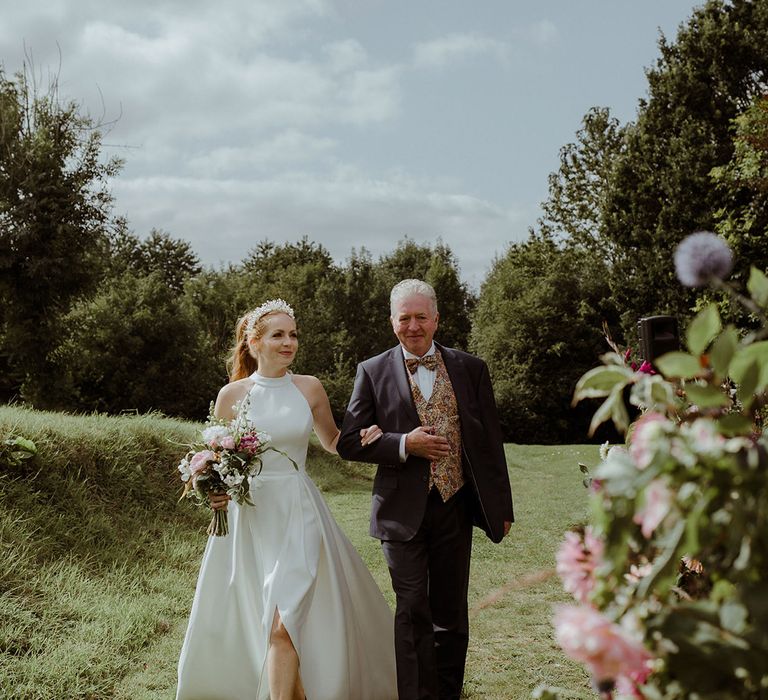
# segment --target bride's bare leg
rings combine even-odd
[[[267,659],[267,663],[269,678],[270,696],[271,700],[304,700],[305,696],[299,673],[299,661],[298,656],[289,634],[283,625],[277,609],[274,616]]]

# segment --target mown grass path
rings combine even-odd
[[[565,689],[564,697],[593,699],[586,672],[566,659],[554,642],[551,624],[552,605],[568,599],[554,573],[554,555],[565,529],[586,519],[586,494],[576,462],[597,463],[596,446],[507,446],[517,520],[508,538],[500,545],[492,545],[478,529],[475,534],[470,595],[471,617],[471,637],[465,686],[465,695],[473,700],[524,700],[538,683],[544,682]],[[358,549],[390,603],[394,604],[386,569],[378,542],[367,536],[369,486],[365,478],[342,481],[328,471],[333,465],[324,465],[315,479],[327,489],[324,494],[337,520]],[[116,689],[116,698],[123,700],[156,700],[173,698],[175,663],[183,637],[186,620],[181,616],[169,620],[170,630],[147,649],[134,673],[128,674]],[[191,563],[187,589],[191,599],[197,561]],[[202,551],[205,539],[201,536],[198,549]]]

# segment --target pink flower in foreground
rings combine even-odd
[[[220,440],[220,445],[223,449],[230,450],[235,449],[235,442],[232,436],[228,435]]]
[[[663,427],[668,421],[664,415],[656,412],[650,412],[645,414],[636,422],[629,448],[630,454],[638,469],[645,469],[651,462],[656,450],[654,442],[662,438],[664,434]]]
[[[628,636],[623,629],[593,608],[586,606],[562,605],[557,608],[554,620],[556,640],[568,656],[586,665],[597,682],[612,681],[624,677],[638,683],[643,682],[647,676],[649,671],[647,662],[652,658],[642,644]]]
[[[657,373],[650,362],[646,360],[644,360],[637,369],[636,371],[640,373],[652,375],[658,374]]]
[[[663,479],[655,479],[645,489],[643,506],[635,514],[633,521],[640,525],[642,534],[647,540],[653,533],[669,512],[674,496]]]
[[[239,442],[238,449],[242,451],[253,455],[258,454],[261,444],[260,437],[256,434],[249,433],[242,436]]]
[[[593,535],[591,528],[587,526],[583,540],[577,532],[566,532],[564,540],[556,556],[556,570],[562,581],[564,589],[573,595],[579,602],[586,603],[595,585],[595,571],[603,562],[604,542]]]

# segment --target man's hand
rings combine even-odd
[[[504,524],[504,536],[505,538],[508,534],[510,530],[512,522],[510,521],[505,521]]]
[[[419,426],[406,435],[405,449],[407,454],[425,458],[431,461],[437,461],[449,455],[450,453],[450,446],[448,441],[445,437],[434,434],[434,428],[430,426]]]

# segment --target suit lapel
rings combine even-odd
[[[413,397],[401,346],[398,345],[390,351],[390,375],[393,379],[403,406],[406,408],[408,423],[419,425],[420,421]]]

